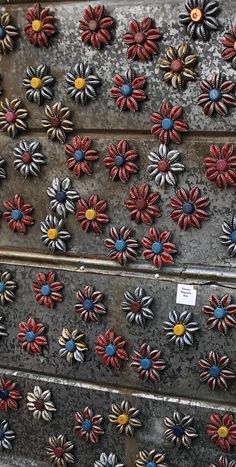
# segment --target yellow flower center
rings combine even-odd
[[[236,40],[233,45],[234,50],[236,51]]]
[[[41,89],[42,85],[42,81],[41,79],[37,77],[33,77],[31,80],[31,87],[34,89]]]
[[[43,22],[39,20],[34,20],[32,23],[32,30],[35,32],[41,32],[43,28]]]
[[[86,85],[86,80],[83,78],[78,77],[74,82],[74,85],[77,90],[81,90],[85,89]]]
[[[49,239],[52,240],[56,240],[58,236],[58,230],[54,228],[50,228],[47,233]]]
[[[121,414],[120,416],[119,414],[118,420],[117,418],[119,424],[122,425],[126,425],[128,423],[129,419],[128,415],[126,414]]]
[[[174,334],[177,336],[182,336],[185,332],[185,326],[182,324],[176,324],[173,329]]]
[[[219,427],[219,428],[217,432],[219,437],[222,438],[226,438],[228,435],[229,431],[227,427],[226,426],[223,426]]]
[[[93,209],[88,209],[87,211],[86,209],[85,216],[87,220],[95,220],[97,215],[95,210]]]
[[[193,22],[200,22],[202,20],[203,16],[203,11],[199,8],[193,8],[191,11],[190,15]]]

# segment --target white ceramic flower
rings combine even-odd
[[[42,390],[39,386],[35,386],[32,392],[27,393],[27,404],[28,410],[32,412],[34,418],[38,420],[42,419],[48,422],[52,420],[52,412],[55,412],[56,410],[54,403],[51,400],[51,394],[50,390]]]
[[[165,144],[161,144],[158,149],[158,153],[154,152],[150,152],[150,154],[148,157],[151,163],[147,168],[147,172],[151,178],[155,180],[156,184],[160,187],[166,185],[164,184],[175,185],[176,183],[176,178],[175,174],[183,171],[185,166],[177,161],[179,157],[179,152],[176,150],[167,151],[169,150]]]
[[[109,453],[111,454],[107,455],[104,453],[103,452],[100,456],[100,459],[94,463],[94,467],[124,467],[124,464],[118,463],[117,456],[113,453]]]
[[[77,191],[72,189],[72,184],[71,180],[67,177],[60,181],[58,177],[55,177],[52,182],[52,184],[47,190],[48,195],[51,199],[50,204],[50,208],[56,211],[57,215],[61,217],[66,217],[67,212],[75,214],[75,203],[79,198]]]

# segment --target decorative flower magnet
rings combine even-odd
[[[41,323],[37,323],[33,318],[29,318],[26,322],[19,323],[19,328],[20,332],[17,336],[17,339],[21,345],[23,350],[27,351],[29,353],[36,354],[34,353],[42,354],[43,348],[45,346],[48,344],[47,339],[43,334],[45,333],[45,326]]]
[[[236,69],[236,45],[235,47],[236,41],[236,24],[234,24],[230,32],[226,32],[222,40],[222,43],[225,48],[224,49],[221,54],[223,59],[227,61],[230,61],[233,68],[234,69]]]
[[[236,186],[236,155],[233,154],[234,148],[232,144],[226,144],[220,149],[218,145],[210,145],[210,155],[204,159],[204,165],[206,169],[206,175],[207,179],[215,183],[218,188],[225,188],[228,186]]]
[[[7,327],[3,324],[4,322],[4,317],[2,316],[0,316],[0,340],[3,337],[7,337],[8,335],[6,328]]]
[[[55,34],[57,30],[54,21],[54,17],[50,13],[48,8],[43,8],[39,3],[35,3],[33,6],[28,9],[25,15],[26,23],[24,29],[25,33],[28,38],[29,42],[34,46],[39,46],[44,48],[49,46],[49,39]]]
[[[231,222],[227,221],[224,221],[221,227],[224,235],[220,235],[220,240],[222,244],[227,245],[227,250],[228,254],[232,257],[236,255],[236,216],[234,213],[231,220]]]
[[[25,177],[25,178],[29,175],[38,176],[41,169],[41,165],[45,164],[46,160],[44,155],[40,151],[40,147],[41,145],[39,141],[34,140],[30,142],[25,140],[21,140],[18,146],[14,148],[14,165],[15,169],[20,171],[21,175]]]
[[[200,329],[199,324],[192,319],[192,313],[187,311],[180,313],[174,310],[169,313],[169,321],[164,321],[163,325],[163,329],[167,332],[166,337],[170,342],[174,342],[177,347],[181,350],[183,350],[185,346],[192,346],[194,341],[192,334]]]
[[[144,17],[141,21],[137,21],[133,19],[129,22],[129,30],[123,37],[123,41],[128,47],[127,53],[128,59],[138,60],[143,61],[150,61],[153,55],[157,53],[158,49],[157,40],[161,39],[161,34],[159,29],[153,27],[153,22],[152,18],[148,17]]]
[[[171,213],[171,219],[178,223],[179,227],[185,230],[192,227],[199,229],[200,227],[200,222],[204,220],[208,220],[208,214],[205,210],[209,203],[208,197],[201,197],[199,188],[194,185],[189,191],[181,187],[177,192],[175,196],[171,197],[170,204],[173,209]]]
[[[63,230],[64,220],[51,215],[47,215],[45,221],[40,223],[42,232],[41,239],[42,243],[49,248],[50,251],[54,253],[56,250],[66,252],[67,248],[66,242],[71,236],[67,230]]]
[[[83,12],[83,16],[79,22],[80,30],[82,31],[81,36],[81,40],[83,43],[91,45],[94,49],[99,49],[103,46],[108,44],[111,40],[111,34],[109,30],[111,29],[114,23],[114,19],[109,16],[105,16],[105,9],[104,5],[99,4],[94,7],[90,6],[86,7]]]
[[[230,294],[226,294],[220,298],[215,295],[211,295],[209,299],[210,305],[205,305],[202,310],[207,317],[207,327],[210,329],[216,328],[220,332],[226,335],[229,327],[236,327],[236,317],[233,316],[236,314],[236,304],[231,303],[232,300]]]
[[[43,128],[46,128],[47,132],[48,138],[52,140],[56,139],[64,144],[66,140],[66,133],[73,131],[73,123],[69,120],[70,116],[70,109],[67,107],[62,107],[62,102],[57,102],[51,107],[46,104],[45,111],[46,119],[42,119],[41,122]]]
[[[12,440],[14,440],[16,436],[14,431],[9,429],[9,425],[7,420],[4,420],[0,422],[0,450],[4,450],[4,449],[8,450],[12,450]]]
[[[169,467],[164,463],[165,459],[165,454],[161,454],[156,451],[157,450],[152,450],[148,452],[147,450],[141,450],[143,451],[139,451],[139,452],[136,459],[135,467]]]
[[[140,346],[139,350],[134,350],[131,356],[131,362],[130,366],[138,375],[141,380],[145,381],[149,380],[153,382],[160,382],[160,377],[159,372],[165,370],[166,364],[164,360],[160,359],[161,352],[157,349],[152,350],[149,344],[145,343]]]
[[[103,298],[103,294],[100,291],[96,290],[91,286],[85,286],[83,290],[80,289],[76,294],[76,297],[78,302],[75,306],[75,310],[81,317],[83,321],[87,322],[91,321],[94,322],[98,322],[102,315],[106,314],[106,309],[102,302]]]
[[[223,416],[215,413],[210,416],[210,421],[211,423],[207,425],[207,434],[210,436],[212,443],[220,447],[224,451],[229,452],[231,447],[236,444],[236,424],[234,423],[233,416],[226,412]]]
[[[50,205],[50,209],[57,212],[55,213],[60,217],[65,218],[68,213],[75,214],[75,204],[79,197],[77,191],[72,189],[72,181],[67,177],[62,180],[61,181],[58,177],[54,177],[53,181],[51,186],[47,188],[47,195],[51,198]]]
[[[109,169],[109,173],[112,180],[119,179],[123,182],[127,182],[129,179],[131,174],[135,174],[138,172],[138,168],[135,162],[138,157],[137,152],[133,149],[128,149],[128,143],[124,140],[120,140],[117,147],[113,144],[109,145],[108,150],[108,155],[105,157],[104,162],[105,167]]]
[[[152,224],[155,218],[161,216],[160,209],[156,204],[160,197],[159,192],[152,192],[149,184],[144,184],[139,187],[132,186],[129,191],[129,198],[127,198],[123,206],[130,211],[131,219],[137,223],[143,223],[148,225]]]
[[[200,82],[200,88],[202,92],[197,99],[198,105],[202,106],[204,112],[206,116],[211,116],[217,113],[224,116],[228,114],[228,107],[236,105],[235,99],[232,93],[230,92],[234,90],[235,85],[231,80],[227,80],[223,77],[222,73],[215,73],[209,80],[205,80]]]
[[[123,226],[118,230],[114,227],[110,227],[110,238],[107,238],[104,242],[105,247],[110,250],[108,256],[113,260],[117,261],[120,265],[125,266],[128,261],[131,261],[136,259],[138,252],[139,245],[136,239],[131,236],[131,229],[125,227],[127,226]]]
[[[151,179],[154,179],[157,185],[161,187],[167,184],[170,185],[175,185],[177,182],[175,173],[177,174],[185,170],[185,166],[178,162],[179,157],[180,153],[176,150],[172,150],[168,151],[166,144],[161,144],[158,149],[158,153],[152,151],[148,156],[148,158],[151,163],[147,168],[147,172]]]
[[[17,29],[15,27],[11,22],[11,18],[10,14],[6,13],[0,16],[0,54],[4,55],[9,52],[13,51],[14,45],[14,41],[15,39],[18,35]]]
[[[67,157],[66,166],[67,164],[68,169],[72,170],[75,177],[79,177],[83,175],[83,174],[90,175],[93,173],[93,164],[98,158],[98,152],[92,148],[91,150],[92,140],[88,137],[81,138],[80,136],[75,136],[72,140],[70,144],[65,145],[65,153]]]
[[[96,461],[95,460],[94,467],[124,467],[124,464],[118,463],[118,461],[117,456],[113,453],[108,454],[102,453],[101,452],[100,459]]]
[[[25,203],[23,199],[20,195],[16,194],[12,200],[4,201],[3,204],[5,210],[3,214],[3,218],[5,219],[8,224],[9,229],[15,232],[22,234],[27,234],[27,227],[34,224],[34,219],[31,215],[33,208],[31,204]]]
[[[111,412],[108,417],[110,423],[115,424],[115,431],[120,434],[123,433],[127,436],[134,436],[134,430],[142,426],[141,422],[138,417],[139,413],[139,409],[132,407],[129,401],[123,400],[120,405],[116,404],[111,404]]]
[[[154,124],[151,129],[151,134],[152,134],[159,138],[161,143],[166,144],[170,141],[175,143],[180,144],[182,140],[181,135],[182,132],[188,132],[188,124],[181,118],[183,110],[182,106],[174,106],[168,102],[163,102],[161,105],[160,112],[155,112],[151,113],[150,119]]]
[[[167,429],[164,434],[167,439],[173,443],[176,447],[180,447],[182,445],[187,448],[190,448],[192,443],[192,439],[198,436],[197,432],[192,426],[193,421],[193,417],[187,416],[186,415],[182,416],[178,411],[175,411],[172,417],[165,417],[164,422],[167,427]]]
[[[69,464],[74,464],[75,460],[74,456],[72,452],[74,448],[74,444],[70,441],[66,441],[66,437],[64,435],[63,435],[56,436],[50,436],[48,440],[48,446],[46,449],[46,453],[48,454],[50,463],[56,466],[57,467],[66,467],[68,463]]]
[[[66,80],[68,88],[67,93],[70,97],[74,99],[76,103],[86,104],[90,100],[95,100],[97,97],[96,88],[101,82],[100,78],[94,74],[92,67],[81,62],[74,66],[73,72],[67,73],[66,76]]]
[[[174,264],[173,254],[177,252],[175,244],[169,242],[171,234],[169,231],[160,231],[153,227],[149,229],[148,237],[143,237],[142,244],[144,248],[143,255],[144,259],[152,261],[153,265],[159,269],[164,265]]]
[[[214,351],[210,351],[208,355],[207,359],[199,359],[199,367],[203,370],[200,374],[200,379],[202,382],[206,382],[211,390],[218,388],[225,390],[228,388],[227,384],[227,380],[236,378],[232,370],[228,367],[230,360],[226,355],[220,355]]]
[[[224,456],[220,456],[218,461],[216,466],[216,464],[210,464],[210,466],[208,467],[236,467],[236,460],[232,460],[230,461]]]
[[[96,354],[101,357],[101,362],[103,366],[107,367],[109,366],[115,368],[120,369],[121,361],[128,360],[128,354],[124,348],[126,345],[126,341],[122,336],[116,335],[112,329],[106,330],[104,335],[99,335],[97,339],[97,344],[95,348]]]
[[[124,77],[119,74],[115,75],[114,80],[115,87],[112,88],[110,92],[112,98],[116,99],[116,106],[120,111],[127,110],[134,112],[138,110],[138,103],[146,99],[146,95],[142,89],[145,84],[145,78],[141,76],[136,76],[135,72],[131,69],[128,69]]]
[[[18,408],[18,401],[22,399],[22,397],[19,392],[16,388],[16,383],[11,380],[8,380],[1,376],[0,377],[0,410],[5,411],[5,412],[10,409],[16,411]]]
[[[84,361],[84,352],[88,349],[83,341],[84,335],[80,333],[77,329],[71,331],[66,327],[62,329],[62,335],[58,337],[58,341],[61,347],[62,347],[59,351],[59,357],[65,357],[69,365],[71,365],[75,359],[75,361],[81,363]]]
[[[191,38],[196,39],[200,39],[204,41],[208,41],[210,36],[211,31],[215,31],[218,30],[219,26],[218,20],[214,17],[219,13],[219,9],[217,1],[212,0],[204,0],[204,2],[201,0],[186,0],[185,5],[186,13],[180,13],[179,20],[180,24],[185,25],[187,33]]]
[[[152,303],[153,299],[152,297],[145,294],[145,290],[141,287],[137,287],[134,291],[128,291],[130,290],[125,291],[124,296],[126,301],[121,302],[121,310],[126,313],[126,318],[129,323],[133,323],[134,322],[139,325],[145,327],[146,320],[154,318],[154,314],[150,307]]]
[[[28,116],[28,112],[25,108],[21,107],[22,103],[20,99],[16,98],[11,101],[10,102],[6,97],[0,104],[2,110],[0,110],[0,131],[5,132],[11,137],[13,138],[17,137],[18,131],[26,131],[27,126],[24,121]]]
[[[49,422],[52,420],[52,412],[55,412],[56,410],[54,403],[51,400],[51,390],[42,390],[40,386],[35,386],[32,392],[27,392],[27,407],[30,412],[32,412],[33,417],[37,420],[43,420]]]
[[[160,63],[159,65],[160,69],[164,71],[163,80],[172,85],[176,89],[180,90],[185,87],[188,81],[193,81],[197,78],[197,74],[195,70],[197,58],[195,54],[192,53],[191,48],[187,43],[183,43],[177,48],[173,47],[169,47],[166,52],[165,58],[161,59]]]
[[[86,231],[92,230],[96,235],[100,235],[102,232],[103,226],[109,222],[110,218],[105,212],[107,209],[107,201],[102,199],[100,201],[97,195],[91,195],[87,200],[80,198],[77,204],[76,218],[80,223],[82,230]]]
[[[99,441],[99,437],[104,434],[104,430],[102,429],[101,424],[103,421],[103,417],[100,415],[94,415],[93,411],[87,406],[82,412],[77,412],[75,415],[76,424],[75,429],[78,433],[81,438],[86,442],[91,442],[89,443],[95,444]]]
[[[0,179],[5,179],[6,177],[6,172],[3,166],[5,165],[5,160],[1,158],[0,159]]]
[[[15,290],[17,286],[15,281],[13,281],[11,277],[11,273],[7,271],[4,272],[0,274],[0,304],[3,305],[6,303],[12,303],[15,298]]]
[[[43,103],[44,99],[49,99],[49,100],[53,99],[53,93],[51,89],[51,85],[52,85],[54,81],[54,77],[49,74],[47,65],[40,65],[35,68],[31,66],[27,67],[26,72],[26,77],[23,81],[23,85],[26,90],[26,98],[30,101],[32,101],[39,105]]]
[[[63,296],[61,290],[64,285],[62,282],[55,280],[56,274],[51,271],[45,274],[41,272],[37,273],[36,280],[32,284],[32,289],[35,294],[35,300],[39,305],[43,305],[51,309],[55,308],[55,304],[63,300]]]

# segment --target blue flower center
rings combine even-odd
[[[94,305],[93,301],[89,299],[85,299],[83,302],[83,308],[88,311],[93,310],[94,306]]]
[[[152,252],[155,254],[161,254],[163,251],[163,246],[161,242],[154,242],[152,245]]]
[[[11,215],[12,219],[16,221],[22,220],[21,219],[23,216],[22,212],[18,209],[14,209],[13,211],[12,209]]]
[[[221,99],[222,95],[222,93],[220,89],[218,88],[214,88],[209,91],[209,99],[212,101],[219,101]]]
[[[215,307],[214,314],[215,318],[220,319],[224,318],[226,314],[226,310],[222,307],[217,307],[216,309]]]
[[[62,191],[59,191],[57,192],[55,197],[58,202],[63,203],[66,201],[66,192]]]
[[[2,282],[0,282],[0,294],[4,293],[6,289],[6,287],[4,283]]]
[[[51,295],[52,289],[51,291],[51,287],[47,284],[46,284],[41,287],[41,291],[42,295],[47,296]]]
[[[133,88],[131,84],[125,84],[121,86],[120,90],[122,95],[127,97],[131,95],[132,95],[133,91]]]
[[[25,335],[25,337],[28,343],[29,342],[33,342],[35,340],[36,336],[34,332],[32,331],[27,331]]]
[[[0,399],[4,401],[5,401],[7,400],[9,395],[9,391],[5,389],[1,389],[0,392]]]
[[[91,421],[91,420],[86,419],[82,424],[82,428],[83,430],[88,432],[92,430],[93,426],[92,422]]]
[[[232,242],[236,243],[236,231],[232,231],[231,236],[231,238]]]
[[[182,209],[183,213],[186,214],[190,215],[194,213],[195,212],[195,208],[194,204],[190,202],[187,202],[183,204]]]
[[[120,252],[125,251],[127,247],[127,244],[125,240],[121,239],[117,240],[116,239],[115,245],[115,249]]]
[[[123,167],[125,164],[125,157],[123,155],[119,154],[117,154],[114,159],[114,161],[115,165],[119,167]]]
[[[107,355],[111,357],[115,355],[116,351],[116,347],[112,344],[108,344],[105,349]]]
[[[174,124],[173,120],[170,118],[165,118],[163,119],[161,124],[163,129],[166,130],[171,130],[173,128]]]
[[[4,438],[5,437],[5,433],[1,431],[0,432],[0,440],[1,442]],[[1,37],[0,36],[0,38],[1,38]]]
[[[219,377],[221,372],[221,368],[219,367],[220,366],[214,365],[210,367],[209,370],[210,375],[214,378],[218,378]]]
[[[176,437],[181,437],[184,433],[185,432],[184,427],[180,425],[176,425],[173,429],[173,432]]]
[[[147,462],[149,463],[145,464],[145,467],[157,467],[157,464],[154,462]]]
[[[76,345],[73,339],[71,339],[67,341],[65,345],[65,347],[68,352],[72,352],[75,351],[76,347]]]
[[[149,358],[142,358],[144,359],[140,360],[140,366],[143,368],[141,369],[148,370],[152,367],[152,360]]]
[[[76,161],[80,162],[84,160],[85,156],[85,155],[84,151],[80,150],[76,150],[74,154],[74,159],[75,157]]]
[[[0,26],[0,41],[2,38],[3,40],[6,35],[6,31],[4,27],[2,26]]]

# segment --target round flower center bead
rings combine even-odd
[[[182,207],[182,210],[184,214],[189,215],[193,214],[195,211],[195,207],[193,203],[189,202],[185,203],[184,203]]]
[[[72,352],[75,351],[76,347],[76,345],[73,339],[71,339],[67,341],[65,345],[65,347],[68,352]]]
[[[93,310],[94,306],[94,305],[93,301],[89,299],[85,299],[83,302],[83,307],[84,309],[90,311],[88,310]]]
[[[139,198],[138,200],[137,198],[136,204],[136,208],[139,210],[145,210],[147,208],[147,204],[145,200],[141,198]]]
[[[134,302],[130,304],[130,308],[132,312],[137,313],[139,313],[140,312],[142,308],[142,304],[139,302]]]
[[[236,50],[236,40],[233,45],[233,48],[235,52]]]
[[[4,283],[2,282],[0,282],[0,294],[4,293],[6,289],[6,287]]]
[[[125,251],[127,247],[127,244],[125,240],[121,239],[117,240],[116,239],[115,245],[115,249],[120,252]]]
[[[88,26],[90,30],[90,31],[95,32],[97,30],[98,26],[98,22],[95,20],[91,20],[88,25]]]
[[[171,66],[171,70],[176,73],[180,73],[183,70],[184,66],[184,65],[181,59],[176,59],[172,61]]]
[[[119,154],[117,154],[114,159],[115,166],[116,165],[120,167],[123,167],[125,163],[125,157],[123,155]]]
[[[5,436],[4,432],[0,431],[0,441],[2,441],[3,440]]]
[[[8,390],[4,389],[1,389],[0,392],[0,399],[4,401],[6,401],[8,398],[9,394]]]
[[[58,458],[62,458],[64,454],[64,451],[62,447],[58,447],[54,448],[54,455]]]
[[[148,358],[143,358],[140,362],[140,364],[141,368],[145,370],[149,370],[152,366],[152,360]]]
[[[85,215],[86,219],[91,221],[95,220],[97,215],[95,210],[91,208],[91,209],[86,210]]]
[[[16,221],[17,221],[21,220],[23,216],[22,212],[18,209],[14,209],[13,211],[12,209],[11,215],[12,219]]]
[[[39,400],[36,400],[34,404],[36,409],[40,411],[42,411],[45,407],[44,401],[41,399],[37,399]]]
[[[179,323],[180,324],[176,324],[173,329],[174,334],[177,336],[183,336],[185,332],[185,326],[183,324]]]
[[[235,244],[236,242],[236,231],[233,231],[231,234],[231,239]]]
[[[226,310],[222,307],[217,307],[216,309],[215,307],[214,314],[215,318],[220,319],[224,318],[226,314]]]
[[[24,152],[21,157],[21,159],[23,163],[28,164],[32,162],[32,155],[28,152]]]
[[[209,96],[210,100],[215,101],[219,101],[221,99],[222,95],[222,94],[221,90],[217,88],[214,88],[209,91]]]
[[[16,116],[15,112],[9,111],[7,111],[5,115],[5,118],[8,123],[14,123],[16,120]]]
[[[93,426],[93,424],[92,424],[91,420],[86,419],[82,424],[82,428],[84,431],[88,431],[87,432],[92,430]]]
[[[47,296],[51,295],[52,289],[51,291],[51,287],[47,284],[46,284],[41,287],[41,291],[42,295]]]
[[[41,79],[37,77],[33,77],[31,80],[31,87],[34,89],[41,89],[42,85],[42,81]]]
[[[63,203],[66,201],[66,192],[62,191],[59,191],[57,192],[55,197],[58,202]]]
[[[121,86],[120,90],[122,95],[127,97],[131,95],[132,95],[133,91],[133,88],[131,84],[125,84]]]
[[[226,438],[228,435],[229,431],[227,427],[223,425],[224,426],[219,427],[218,431],[217,432],[218,436],[221,438]]]
[[[184,430],[185,431],[183,426],[179,425],[176,425],[173,429],[174,434],[176,437],[180,437],[184,434]]]
[[[27,342],[33,342],[35,340],[36,336],[34,332],[32,331],[27,331],[25,335]]]
[[[79,77],[74,81],[74,85],[77,90],[84,90],[86,86],[86,80],[83,78]]]
[[[159,161],[157,165],[159,171],[162,172],[168,172],[170,164],[169,163],[167,160],[161,160],[163,161]]]
[[[147,462],[149,463],[145,464],[145,467],[157,467],[156,463],[154,462]]]
[[[218,160],[216,163],[216,167],[218,171],[224,171],[228,169],[228,164],[226,160],[222,159]]]
[[[111,357],[115,355],[116,351],[116,347],[112,344],[108,344],[105,349],[107,355]]]
[[[74,154],[74,159],[75,157],[76,161],[80,162],[84,160],[85,156],[85,155],[84,151],[80,150],[76,150]]]
[[[47,234],[49,239],[52,240],[56,240],[58,236],[58,232],[57,229],[53,228],[51,228],[49,229]]]
[[[34,20],[32,23],[32,30],[35,32],[41,32],[43,29],[43,22],[39,20]]]
[[[55,116],[53,117],[52,117],[50,121],[51,121],[51,123],[52,127],[57,128],[59,128],[61,125],[61,121],[59,117]]]
[[[127,414],[122,414],[120,415],[119,415],[117,420],[118,422],[118,424],[123,425],[127,425],[128,421],[129,423],[129,418]]]
[[[210,367],[209,370],[210,375],[214,378],[218,378],[220,376],[221,370],[219,366],[215,365],[214,365]]]
[[[164,248],[163,247],[162,243],[160,242],[154,242],[152,245],[152,252],[155,254],[160,254],[162,253]]]
[[[196,22],[201,22],[203,18],[204,14],[204,12],[199,8],[194,8],[192,9],[190,14],[191,18],[192,21],[198,23]]]
[[[6,35],[6,31],[4,27],[2,26],[0,26],[0,41],[2,38],[3,40]]]
[[[141,32],[137,32],[134,36],[134,39],[137,44],[142,44],[144,43],[146,38],[145,34]]]
[[[171,130],[173,128],[174,124],[172,119],[170,118],[165,118],[163,119],[161,124],[163,129],[166,130]]]

